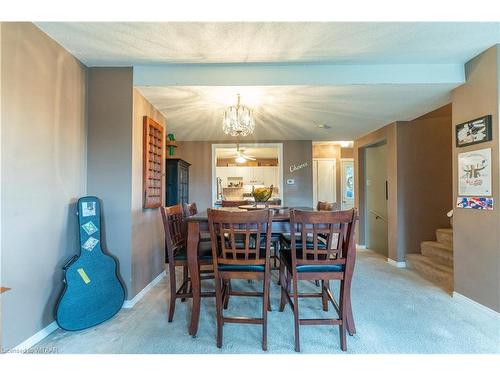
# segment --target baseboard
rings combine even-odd
[[[20,344],[15,347],[12,351],[14,353],[21,353],[29,349],[45,338],[53,332],[58,328],[57,322],[53,320],[53,322]]]
[[[458,302],[464,303],[470,306],[472,306],[479,309],[484,312],[494,317],[499,318],[500,318],[500,313],[471,299],[455,291],[453,291],[452,295],[454,299]]]
[[[406,262],[403,261],[401,262],[396,261],[390,258],[387,258],[388,263],[393,266],[399,268],[406,268]]]
[[[53,332],[58,328],[59,328],[56,321],[54,321],[47,326],[15,347],[12,351],[14,353],[21,353],[29,349],[35,345]],[[166,274],[165,271],[163,271],[132,299],[125,301],[122,307],[125,308],[131,308],[145,296],[155,285],[159,283]]]
[[[366,250],[366,245],[362,245],[356,244],[356,250]]]
[[[130,300],[125,300],[123,304],[122,308],[133,308],[135,304],[141,300],[152,288],[162,280],[162,278],[166,276],[166,275],[165,271],[163,271],[135,296]]]

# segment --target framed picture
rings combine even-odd
[[[459,180],[458,195],[463,196],[492,196],[491,169],[491,148],[487,148],[458,154],[458,176]]]
[[[467,146],[483,142],[492,141],[492,115],[488,115],[457,125],[456,126],[456,147],[462,147]]]

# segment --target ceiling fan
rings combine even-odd
[[[256,160],[256,158],[250,155],[245,155],[245,151],[244,150],[240,150],[239,145],[239,143],[237,143],[237,145],[235,157],[235,161],[238,163],[244,163],[249,160]]]

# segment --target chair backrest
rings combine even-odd
[[[185,216],[183,208],[181,204],[168,207],[160,207],[163,223],[165,235],[165,242],[167,250],[168,259],[173,259],[177,250],[186,245],[186,227]]]
[[[197,206],[195,202],[191,203],[184,203],[183,208],[184,208],[184,212],[186,217],[192,216],[198,213],[198,211]]]
[[[328,202],[318,201],[316,209],[318,210],[316,211],[334,211],[338,210],[338,206],[336,202]]]
[[[355,247],[354,238],[355,224],[357,216],[355,209],[343,211],[319,211],[315,212],[291,209],[290,216],[291,227],[297,229],[291,233],[292,266],[294,270],[297,265],[325,265],[344,264],[346,269],[352,269],[354,265],[355,255]],[[301,245],[301,251],[297,252],[297,240]]]
[[[222,200],[221,205],[223,207],[236,207],[249,204],[250,203],[246,200],[233,201],[229,200]]]
[[[270,255],[270,249],[272,218],[272,214],[269,209],[262,210],[234,212],[230,211],[207,209],[209,226],[211,236],[213,257],[215,265],[222,264],[255,265],[267,265]],[[261,243],[265,238],[265,254],[261,250]]]

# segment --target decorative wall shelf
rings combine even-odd
[[[164,131],[163,126],[148,116],[144,116],[143,121],[143,195],[144,199],[143,204],[143,208],[157,208],[161,206],[163,194],[164,142]]]

